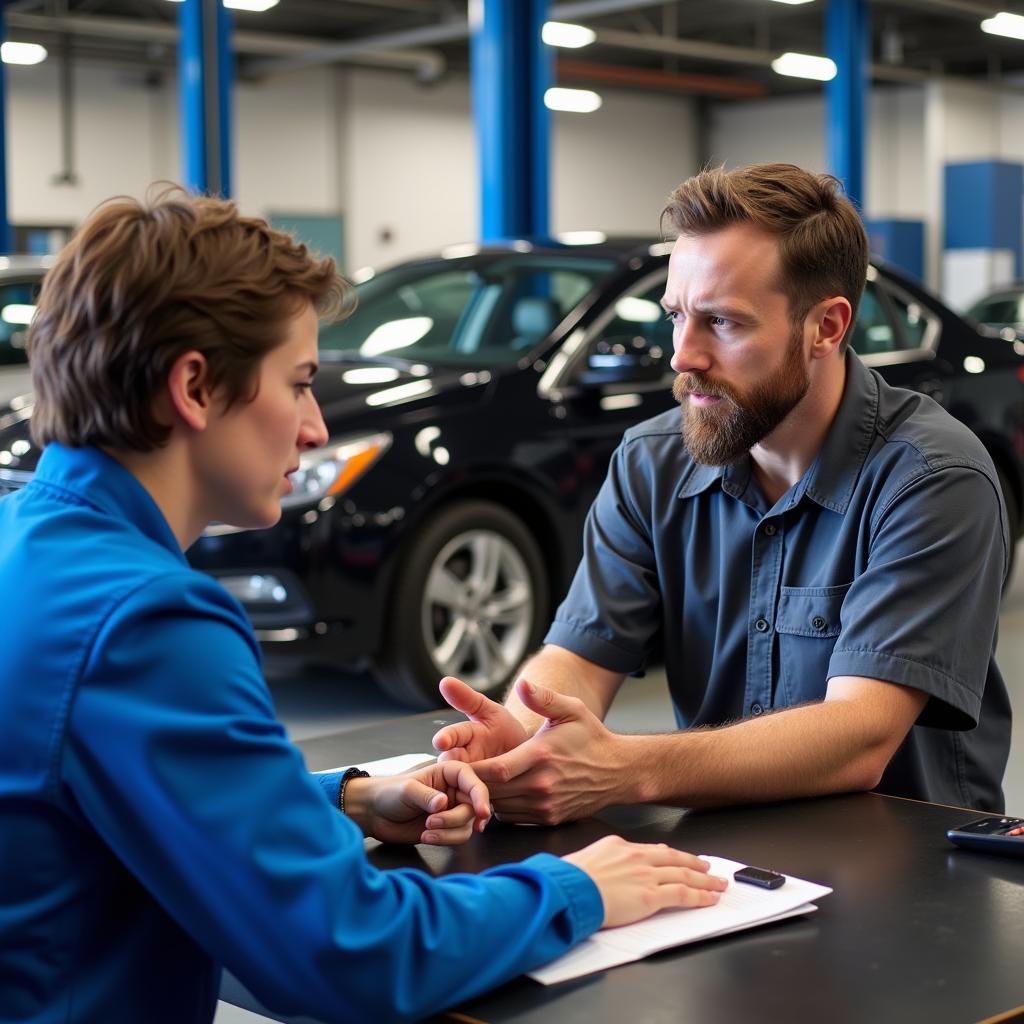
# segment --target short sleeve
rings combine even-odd
[[[608,474],[586,519],[582,558],[567,595],[558,610],[544,642],[561,646],[610,671],[629,673],[644,667],[661,626],[661,598],[651,526],[649,466],[640,443],[626,441],[614,452]]]
[[[840,632],[829,665],[828,676],[854,675],[887,681],[919,689],[932,697],[917,724],[959,729],[976,726],[989,665],[993,652],[1000,597],[1008,550],[1007,528],[997,483],[986,471],[961,464],[916,475],[901,485],[871,519],[867,568],[853,582],[842,606]]]

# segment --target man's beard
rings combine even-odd
[[[699,373],[680,373],[673,383],[673,394],[682,407],[682,435],[685,446],[696,462],[711,465],[724,465],[737,461],[773,431],[809,391],[810,380],[802,355],[802,330],[794,329],[783,364],[769,377],[759,382],[746,394]],[[694,406],[688,399],[689,392],[718,396],[723,400],[709,407]]]

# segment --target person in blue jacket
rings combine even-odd
[[[663,907],[710,905],[726,885],[692,854],[610,837],[563,859],[544,854],[474,876],[431,877],[412,868],[382,872],[366,861],[364,835],[394,842],[447,844],[464,841],[489,818],[488,793],[470,766],[453,761],[394,778],[312,776],[274,714],[253,634],[241,606],[211,578],[190,568],[183,553],[212,520],[252,529],[274,524],[302,451],[328,441],[311,386],[317,366],[317,320],[350,310],[352,291],[332,264],[226,202],[166,189],[144,203],[118,198],[89,216],[46,277],[29,340],[35,397],[30,431],[44,451],[32,481],[0,502],[0,598],[6,629],[0,680],[0,1021],[196,1023],[213,1019],[222,964],[274,1011],[336,1021],[407,1019],[439,1010],[558,956],[599,927],[635,921]]]

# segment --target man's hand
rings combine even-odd
[[[352,779],[345,788],[345,810],[368,836],[389,843],[422,843],[432,845],[453,845],[467,841],[475,831],[482,831],[491,816],[487,789],[470,766],[458,761],[435,764],[404,775]]]
[[[545,718],[542,726],[533,736],[508,751],[474,763],[478,776],[488,785],[498,815],[503,822],[552,824],[584,817],[614,803],[629,801],[625,788],[631,767],[625,738],[610,732],[581,700],[520,679],[516,685],[516,695],[528,709]]]
[[[469,720],[442,728],[433,738],[434,748],[439,751],[439,762],[456,761],[473,762],[503,754],[527,740],[527,732],[514,716],[501,705],[489,699],[455,677],[445,677],[439,684],[440,692],[450,706],[467,716]]]
[[[709,864],[693,855],[661,844],[654,845],[631,843],[617,836],[607,836],[587,847],[563,858],[588,874],[599,890],[604,904],[603,928],[611,928],[641,920],[663,909],[704,907],[717,903],[721,892],[728,887],[728,880],[708,873]]]

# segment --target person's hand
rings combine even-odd
[[[438,761],[456,760],[474,762],[502,754],[527,740],[527,733],[519,721],[502,705],[489,699],[455,677],[444,677],[439,684],[440,692],[449,705],[466,716],[469,720],[444,727],[433,736],[433,746],[439,752]]]
[[[345,811],[361,827],[365,835],[389,843],[422,843],[432,845],[453,845],[467,841],[475,831],[482,831],[491,816],[487,788],[468,764],[453,761],[431,765],[408,774],[351,779],[345,788]]]
[[[704,907],[716,904],[728,884],[726,879],[709,874],[709,864],[695,856],[662,844],[640,844],[629,842],[618,836],[608,836],[563,858],[588,874],[597,886],[604,904],[603,928],[611,928],[641,920],[663,909]]]
[[[521,679],[516,684],[516,693],[525,706],[546,720],[534,736],[504,753],[474,763],[475,772],[488,785],[497,817],[504,822],[552,825],[584,817],[626,798],[623,787],[636,768],[622,745],[623,738],[609,731],[582,701]]]

